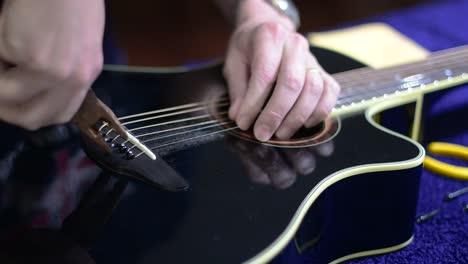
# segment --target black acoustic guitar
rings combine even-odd
[[[403,248],[412,241],[420,173],[425,152],[418,143],[379,124],[376,119],[385,117],[384,110],[409,105],[420,100],[423,94],[468,82],[468,46],[433,54],[425,60],[386,69],[374,70],[341,55],[317,48],[312,50],[327,71],[332,72],[342,87],[342,92],[330,118],[313,128],[301,130],[289,141],[273,139],[263,144],[256,141],[250,132],[243,132],[226,116],[229,103],[221,72],[222,64],[216,63],[189,70],[184,68],[166,69],[108,66],[94,84],[94,91],[115,113],[125,128],[156,156],[156,160],[130,141],[103,127],[99,131],[113,150],[112,154],[105,154],[86,140],[82,142],[88,155],[102,167],[123,174],[115,179],[107,173],[102,173],[84,195],[77,191],[80,201],[60,224],[41,227],[51,232],[54,239],[44,240],[35,231],[16,240],[8,236],[2,236],[0,242],[14,240],[7,248],[14,252],[19,247],[26,249],[50,240],[90,263],[302,263],[336,263],[358,257],[389,252]],[[4,125],[0,167],[4,166],[3,182],[37,183],[37,179],[53,179],[76,176],[57,176],[57,170],[46,169],[47,151],[56,153],[60,148],[43,147],[44,138],[19,135],[17,129]],[[27,222],[20,205],[12,203],[7,214]],[[413,126],[413,136],[418,132],[420,107],[416,103]],[[68,128],[72,140],[65,145],[76,147],[76,134]],[[12,231],[3,225],[1,235]],[[128,183],[126,175],[137,179]],[[40,193],[45,196],[49,187]]]

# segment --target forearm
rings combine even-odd
[[[232,25],[237,26],[240,24],[249,22],[250,21],[262,22],[269,21],[276,21],[293,30],[294,30],[294,26],[292,22],[286,17],[280,14],[275,10],[264,0],[214,0],[215,4],[220,8],[225,17]]]

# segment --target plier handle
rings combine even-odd
[[[441,175],[459,180],[468,180],[468,168],[466,167],[458,166],[446,163],[435,159],[429,156],[426,156],[424,162],[424,168],[428,169],[428,170]],[[427,149],[428,153],[436,154],[444,156],[453,157],[466,160],[468,161],[468,148],[460,145],[448,143],[440,142],[433,142],[428,145]]]

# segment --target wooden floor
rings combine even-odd
[[[110,22],[113,26],[119,45],[127,54],[129,65],[173,66],[189,62],[209,59],[223,56],[229,37],[231,28],[224,20],[210,0],[189,0],[167,1],[143,0],[113,0],[107,2],[107,8],[111,17]],[[330,0],[324,1],[296,0],[302,16],[302,25],[299,32],[307,32],[321,30],[329,27],[369,16],[381,14],[386,11],[413,5],[423,0]]]

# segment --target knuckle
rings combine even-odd
[[[276,127],[280,124],[284,117],[279,111],[269,110],[267,111],[266,111],[263,119],[264,123],[271,127]]]
[[[267,65],[269,64],[264,64],[256,73],[256,78],[259,83],[264,86],[270,85],[274,80],[276,74],[276,70],[271,66]]]
[[[260,35],[267,35],[273,37],[273,39],[280,39],[284,38],[286,34],[286,30],[284,26],[277,22],[271,21],[269,21],[264,23],[259,27],[259,31]]]
[[[73,81],[77,84],[79,88],[88,88],[89,85],[94,81],[101,71],[103,66],[102,59],[100,55],[96,56],[95,55],[92,59],[87,62],[82,63],[78,66],[78,70],[73,74]]]
[[[285,80],[284,85],[287,90],[295,93],[299,92],[302,88],[302,83],[298,76],[297,75],[292,73],[288,73],[285,78]]]
[[[324,88],[324,83],[321,77],[319,76],[315,76],[311,78],[306,78],[306,81],[304,85],[305,92],[312,96],[321,96],[322,93]]]
[[[305,87],[307,93],[314,98],[320,97],[323,91],[323,85],[321,82],[315,83],[309,82]]]
[[[331,111],[331,109],[332,107],[328,105],[322,105],[317,108],[315,112],[316,112],[316,116],[321,120],[322,120],[328,116]]]
[[[332,81],[331,86],[333,90],[336,93],[334,94],[339,94],[341,91],[341,87],[333,78]]]
[[[293,42],[297,47],[304,48],[308,48],[309,45],[306,39],[300,34],[296,32],[291,37]]]
[[[330,90],[332,93],[332,94],[336,95],[339,94],[341,89],[337,82],[331,77],[329,76],[327,76],[324,81],[325,83],[326,89]]]

